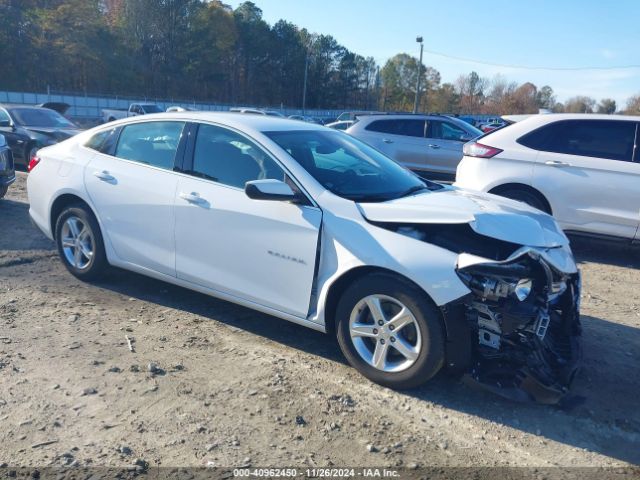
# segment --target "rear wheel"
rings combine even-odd
[[[532,207],[542,211],[551,215],[551,210],[549,206],[542,196],[533,191],[522,188],[517,188],[507,188],[506,189],[492,192],[498,195],[525,203]]]
[[[77,204],[65,208],[58,217],[56,224],[56,241],[59,254],[66,268],[75,276],[85,281],[95,279],[106,270],[107,264],[103,241],[98,223],[93,214],[85,205]]]
[[[349,363],[372,381],[391,388],[404,389],[418,386],[426,382],[438,372],[444,361],[444,337],[440,313],[424,292],[410,282],[388,274],[373,274],[362,278],[347,288],[339,302],[336,313],[338,342]]]

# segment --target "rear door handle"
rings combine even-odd
[[[436,149],[442,148],[439,146],[441,145],[434,144],[428,144],[429,148]]]
[[[111,175],[108,171],[104,170],[105,171],[97,171],[93,173],[93,175],[101,180],[108,182],[116,180],[115,179],[115,177]]]
[[[552,161],[547,161],[546,160],[545,165],[557,167],[567,167],[571,166],[571,164],[566,162],[558,161],[554,161],[556,160]]]
[[[394,141],[389,139],[383,138],[382,141],[387,144],[392,144],[393,142]]]
[[[194,204],[202,204],[206,202],[197,192],[188,193],[180,192],[179,197],[188,202]]]

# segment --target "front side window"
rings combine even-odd
[[[64,128],[76,128],[76,126],[56,111],[45,108],[12,108],[11,112],[17,124],[22,126],[37,127]]]
[[[246,182],[261,179],[270,179],[285,180],[285,171],[259,147],[245,137],[228,129],[212,125],[200,124],[198,130],[196,140],[191,174],[233,187],[244,188]]]
[[[636,127],[634,122],[607,120],[570,120],[557,122],[536,130],[520,138],[517,142],[533,149],[556,153],[609,159],[623,161],[632,161]]]
[[[301,131],[285,131],[263,132],[282,148],[321,184],[332,193],[354,201],[384,201],[405,196],[417,191],[440,188],[434,184],[423,181],[415,175],[381,153],[349,135],[336,131],[305,130]]]
[[[162,168],[172,170],[174,166],[175,158],[185,124],[184,122],[145,122],[128,125],[123,128],[119,138],[115,153],[116,157]]]
[[[430,127],[428,136],[431,138],[444,140],[461,141],[469,136],[465,130],[449,122],[439,121],[429,121]]]

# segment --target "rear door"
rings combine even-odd
[[[585,120],[558,121],[546,126],[518,140],[522,144],[540,150],[533,174],[533,186],[544,194],[549,201],[554,215],[565,230],[581,231],[632,239],[636,236],[640,219],[640,163],[633,161],[637,126],[635,122],[620,120]]]
[[[175,198],[176,212],[175,234],[176,244],[176,265],[177,277],[240,299],[265,306],[303,318],[308,317],[322,214],[318,207],[278,201],[251,200],[243,191],[247,181],[262,179],[287,180],[285,171],[270,155],[255,142],[238,132],[217,125],[199,124],[196,139],[187,150],[184,168],[185,174],[180,176]]]
[[[105,228],[104,232],[120,261],[152,270],[166,275],[175,276],[174,202],[178,179],[177,174],[173,171],[175,159],[184,148],[182,134],[185,122],[162,121],[136,123],[112,130],[112,146],[101,147],[85,169],[85,185]]]
[[[424,119],[381,119],[372,121],[365,129],[362,139],[384,153],[391,158],[412,170],[430,170],[430,162],[425,133],[426,123]]]
[[[463,156],[462,149],[463,145],[468,139],[468,133],[460,127],[451,122],[444,120],[429,120],[427,131],[427,145],[430,151],[429,156],[432,170],[439,173],[448,174],[455,176],[457,166]]]

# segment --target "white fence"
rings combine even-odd
[[[251,105],[240,105],[193,102],[152,97],[139,97],[96,95],[71,93],[47,92],[43,93],[0,91],[0,103],[35,104],[40,104],[48,102],[62,102],[71,105],[68,115],[76,118],[95,119],[102,117],[101,109],[127,109],[131,103],[156,103],[164,110],[170,106],[180,106],[205,111],[226,111],[230,108],[239,106],[246,107],[256,107]],[[304,114],[311,117],[328,118],[336,118],[343,110],[313,110],[307,109]],[[299,109],[265,107],[259,107],[278,111],[285,115],[301,115],[303,110]]]

